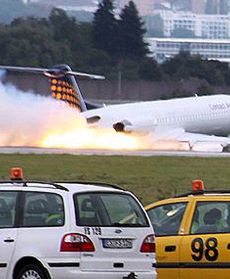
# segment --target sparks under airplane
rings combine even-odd
[[[222,152],[226,147],[230,146],[230,113],[230,96],[226,95],[218,95],[195,97],[180,98],[168,100],[150,101],[113,105],[87,110],[86,104],[82,96],[76,80],[74,76],[86,77],[97,79],[103,79],[103,76],[86,74],[72,71],[68,65],[63,64],[55,66],[49,69],[11,66],[0,66],[0,69],[4,69],[10,71],[17,71],[43,74],[49,78],[51,93],[55,99],[62,100],[79,110],[90,126],[106,127],[114,129],[118,132],[142,134],[150,134],[154,142],[166,142],[171,141],[186,144],[190,150],[197,151],[205,151]]]

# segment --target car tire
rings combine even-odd
[[[16,274],[16,279],[47,279],[46,275],[45,275],[43,270],[39,267],[35,265],[31,264],[25,266],[20,270],[19,271],[17,275]]]

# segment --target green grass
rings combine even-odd
[[[10,168],[14,166],[23,166],[25,179],[48,180],[56,181],[65,180],[81,180],[113,183],[118,184],[134,192],[141,200],[145,204],[177,194],[187,192],[191,190],[191,181],[195,179],[203,179],[207,189],[230,189],[230,158],[217,158],[173,157],[146,157],[104,156],[87,156],[65,155],[9,155],[2,154],[0,157],[0,179],[9,179]]]

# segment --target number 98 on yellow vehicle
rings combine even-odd
[[[156,202],[147,206],[146,209],[154,228],[156,236],[156,250],[158,279],[202,279],[206,278],[211,279],[230,279],[230,191],[208,191],[204,189],[203,181],[195,180],[193,183],[193,191],[176,197]]]

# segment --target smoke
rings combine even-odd
[[[56,100],[51,97],[46,97],[30,92],[24,92],[9,84],[4,85],[1,81],[4,74],[0,70],[0,146],[20,146],[43,147],[75,148],[100,149],[122,149],[135,150],[139,149],[166,150],[185,150],[187,147],[175,141],[156,141],[151,135],[147,136],[130,135],[117,133],[112,129],[105,129],[101,128],[93,129],[88,127],[86,121],[75,109],[71,108],[63,102]]]
[[[138,141],[135,137],[118,133],[111,129],[98,128],[94,129],[88,127],[85,119],[75,109],[71,108],[63,102],[56,100],[51,97],[46,97],[30,92],[23,92],[10,84],[4,85],[1,81],[2,74],[0,71],[0,96],[1,100],[0,107],[0,146],[23,146],[46,147],[72,148],[105,149],[139,149],[140,145]]]
[[[37,95],[31,92],[22,92],[14,86],[10,84],[4,85],[1,81],[4,73],[1,70],[0,75],[0,96],[1,100],[0,105],[0,146],[41,146],[42,139],[49,133],[58,133],[64,130],[86,126],[85,120],[77,114],[76,110],[70,108],[63,102],[59,102],[51,97],[44,97],[40,95]]]

